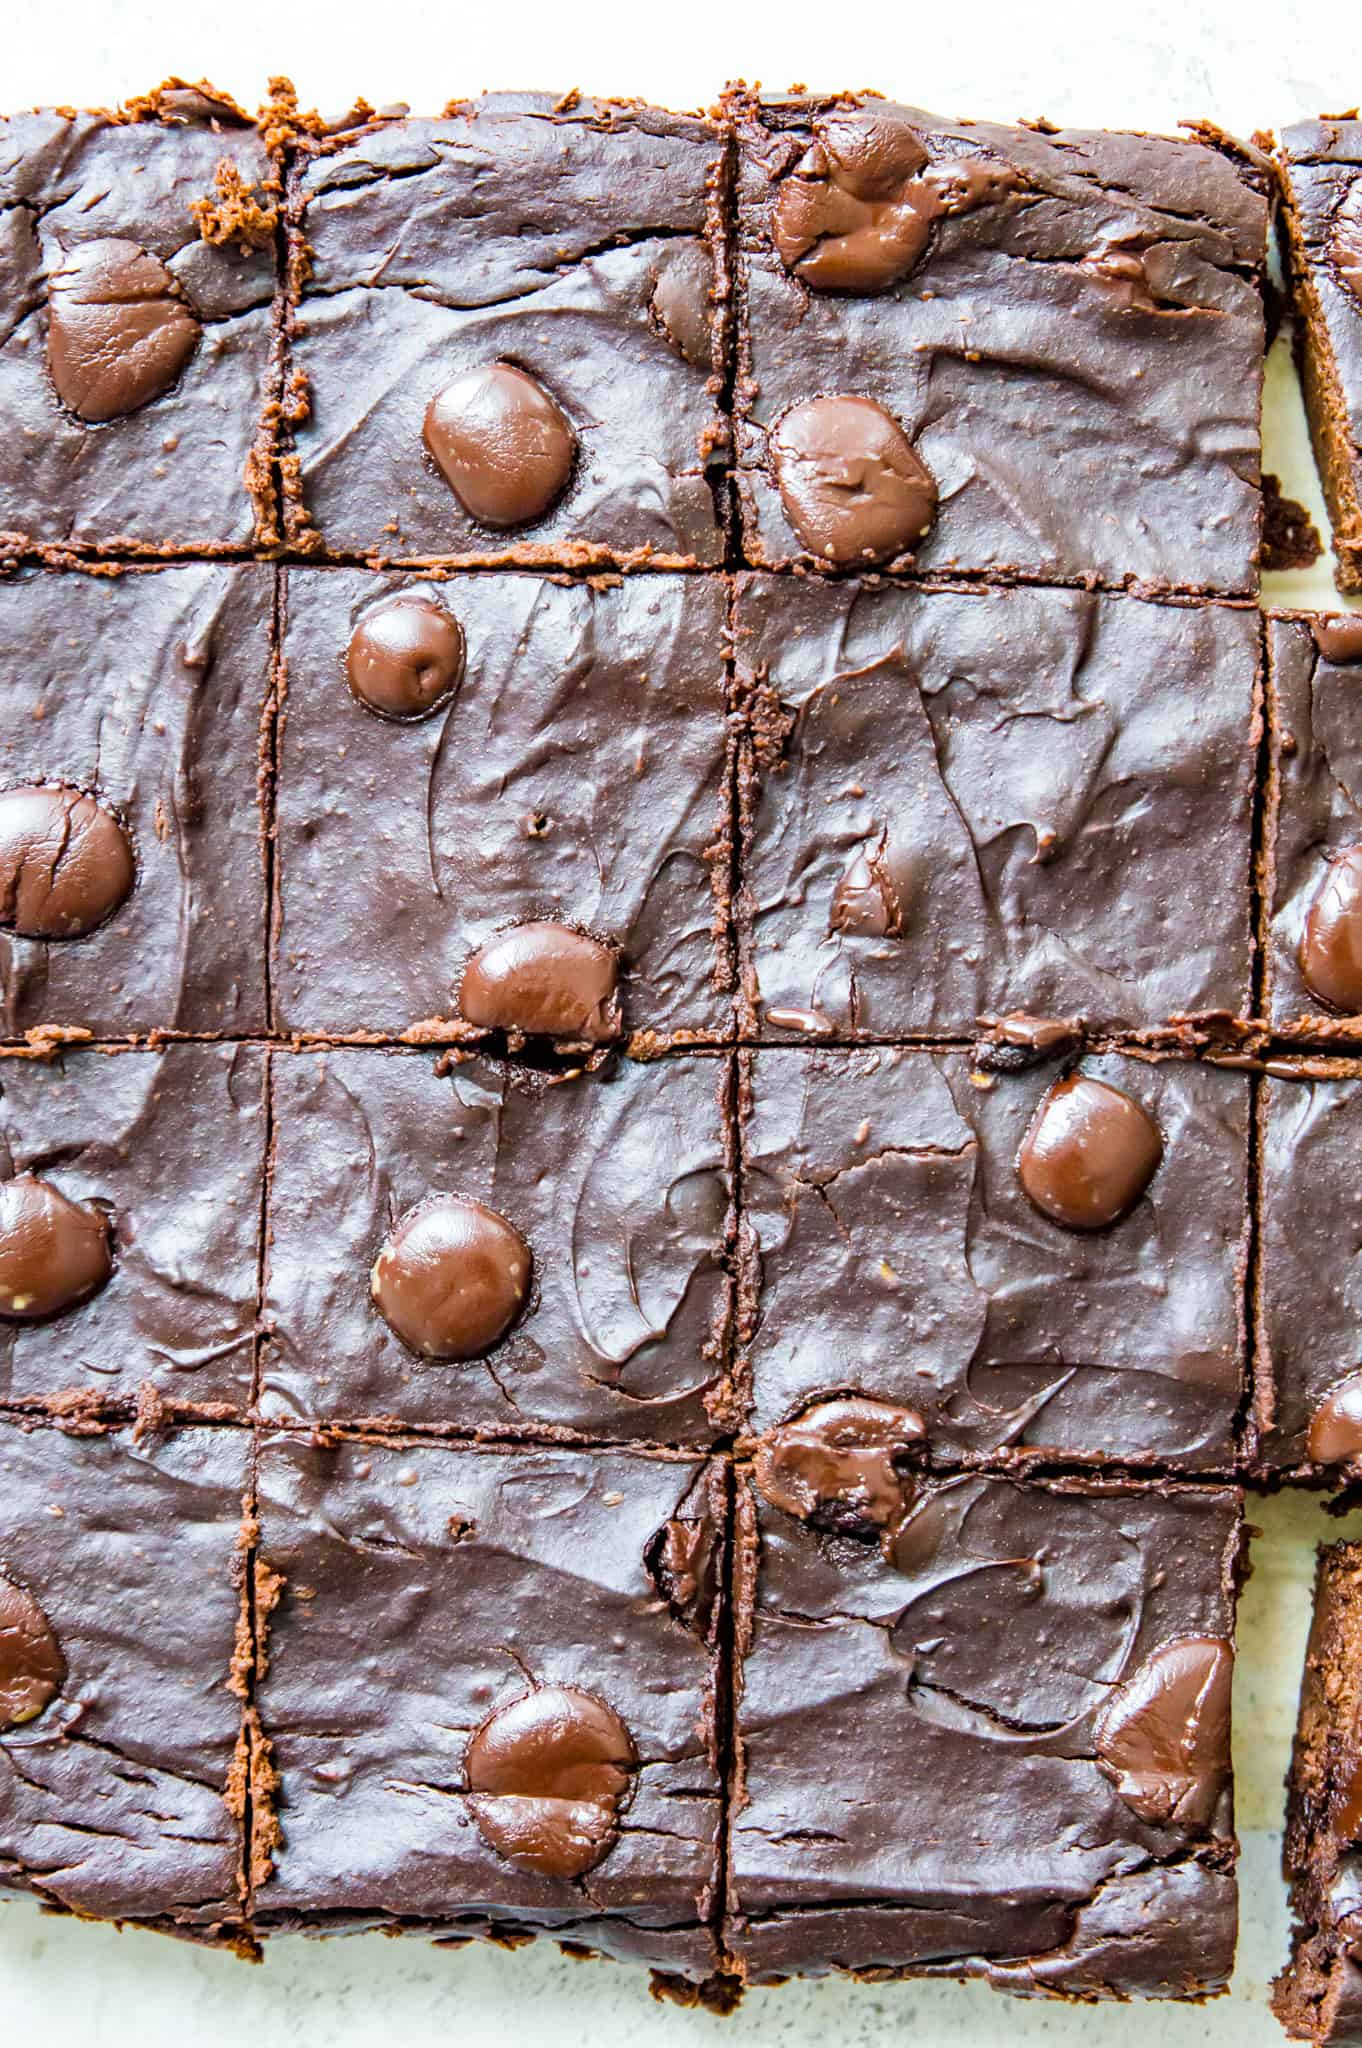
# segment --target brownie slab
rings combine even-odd
[[[272,345],[275,269],[271,159],[260,135],[224,103],[156,97],[139,118],[56,110],[0,118],[0,408],[8,428],[0,458],[0,540],[134,551],[240,548],[269,535],[269,466],[262,449]]]
[[[278,780],[278,914],[272,956],[277,1019],[287,1029],[394,1032],[434,1017],[476,1036],[475,1014],[603,1038],[624,1031],[721,1033],[730,1027],[728,737],[724,680],[725,593],[717,580],[656,576],[599,589],[519,574],[470,574],[442,583],[337,570],[290,570],[284,648],[288,674]],[[463,1002],[464,975],[474,955],[529,923],[562,926],[608,948],[615,1016],[591,1021],[590,1004],[561,1014],[506,984],[490,1009]],[[416,702],[401,686],[421,657],[391,652],[402,630],[438,669],[443,688],[417,717],[376,713],[373,703]]]
[[[1255,611],[1224,606],[1181,607],[1082,592],[1025,588],[941,591],[742,577],[735,605],[737,683],[754,736],[740,918],[747,1021],[765,1034],[971,1035],[981,1013],[1015,1009],[1084,1016],[1095,1031],[1142,1029],[1182,1012],[1250,1010],[1250,825],[1258,731],[1259,620]]]
[[[293,322],[292,369],[306,392],[306,413],[293,438],[301,493],[291,509],[297,539],[385,560],[496,558],[562,562],[648,553],[672,562],[718,564],[724,547],[715,489],[727,448],[719,401],[722,344],[717,302],[725,287],[710,251],[727,148],[714,123],[630,104],[522,93],[456,103],[441,120],[401,118],[338,139],[295,173],[291,205],[303,289]],[[513,371],[507,415],[497,412],[496,386],[459,384],[499,366]],[[483,434],[496,417],[506,424],[512,460],[485,463]],[[444,417],[428,418],[433,401],[454,390]]]
[[[619,1439],[703,1442],[732,1418],[726,1351],[731,1308],[728,1059],[700,1056],[639,1065],[622,1060],[604,1072],[560,1081],[475,1058],[448,1067],[421,1053],[341,1050],[273,1057],[273,1155],[261,1406],[270,1418],[382,1419],[514,1435],[560,1429]],[[442,1341],[436,1303],[401,1293],[405,1226],[418,1220],[437,1228],[450,1200],[478,1206],[471,1222],[509,1309],[465,1345]],[[449,1286],[456,1301],[465,1275],[455,1264]],[[391,1247],[387,1281],[375,1263]],[[405,1335],[384,1319],[383,1300]]]
[[[261,732],[271,693],[271,571],[264,566],[201,566],[101,576],[24,569],[0,583],[0,1028],[8,1038],[48,1023],[113,1038],[164,1030],[245,1034],[266,1028],[264,818],[259,796]],[[59,813],[79,800],[104,836],[89,888],[89,916],[52,919],[45,913],[74,852],[77,883],[84,857]],[[50,832],[41,807],[57,814]]]
[[[1246,1375],[1240,1301],[1246,1248],[1249,1085],[1246,1075],[1207,1065],[1102,1054],[1016,1073],[980,1073],[965,1053],[873,1049],[816,1053],[776,1048],[743,1054],[744,1342],[753,1427],[762,1431],[831,1396],[859,1395],[910,1410],[938,1458],[1116,1460],[1229,1470]],[[1060,1220],[1032,1198],[1048,1137],[1055,1189],[1130,1173],[1115,1220]]]
[[[1260,285],[1266,250],[1263,167],[1197,140],[945,122],[920,111],[853,95],[737,101],[738,189],[736,456],[744,551],[754,565],[882,561],[923,570],[1236,592],[1256,589],[1260,514],[1259,400],[1264,340]]]
[[[24,1432],[6,1425],[0,1433],[0,1615],[0,1886],[60,1909],[103,1919],[142,1921],[201,1939],[232,1935],[241,1918],[242,1846],[232,1779],[242,1712],[231,1685],[239,1608],[238,1541],[251,1446],[247,1432],[198,1429],[139,1443],[129,1432],[72,1438],[46,1426]]]
[[[259,1927],[426,1929],[445,1939],[542,1935],[701,1980],[718,1966],[711,1918],[721,1810],[714,1723],[717,1668],[714,1575],[724,1538],[725,1488],[720,1468],[694,1459],[650,1459],[615,1451],[479,1450],[429,1446],[265,1440],[259,1472],[260,1554],[269,1582],[268,1669],[256,1697],[278,1782],[274,1866],[257,1885],[253,1910]],[[608,1729],[621,1759],[604,1782],[590,1771]]]
[[[1233,1619],[1241,1525],[1235,1491],[1061,1484],[1027,1487],[984,1476],[902,1485],[901,1500],[861,1539],[819,1531],[817,1517],[836,1481],[824,1473],[811,1520],[775,1507],[748,1481],[741,1488],[737,1795],[731,1807],[729,1944],[750,1980],[839,1971],[984,1977],[1000,1988],[1091,1996],[1196,1996],[1223,1986],[1233,1961],[1236,1916],[1229,1746]]]

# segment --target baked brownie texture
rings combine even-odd
[[[1197,1996],[1223,1987],[1233,1962],[1236,1916],[1229,1738],[1233,1619],[1242,1528],[1234,1490],[1066,1484],[1027,1487],[983,1476],[901,1485],[900,1499],[858,1535],[837,1532],[840,1474],[823,1470],[806,1516],[740,1485],[746,1521],[739,1544],[737,1783],[731,1806],[729,1944],[753,1981],[836,1971],[983,1977],[1002,1988],[1093,1996]]]
[[[754,1428],[764,1430],[831,1396],[860,1395],[910,1410],[938,1459],[1114,1460],[1218,1470],[1231,1467],[1245,1374],[1241,1302],[1247,1235],[1248,1077],[1207,1064],[1090,1053],[1070,1067],[1056,1061],[1021,1072],[980,1073],[963,1052],[762,1050],[743,1057],[744,1345]],[[1119,1199],[1091,1215],[1064,1211],[1065,1184],[1106,1188]]]
[[[274,1859],[257,1870],[256,1925],[340,1932],[364,1925],[506,1940],[536,1933],[696,1980],[712,1974],[719,1960],[712,1919],[721,1803],[715,1732],[718,1620],[715,1570],[724,1538],[726,1482],[719,1465],[606,1451],[487,1450],[266,1439],[259,1468],[259,1570],[267,1590],[268,1664],[256,1698],[277,1781]]]
[[[0,1757],[0,1887],[84,1916],[146,1922],[199,1939],[231,1938],[240,1921],[242,1860],[236,1757],[242,1710],[233,1688],[238,1612],[239,1535],[251,1440],[245,1431],[196,1429],[139,1441],[129,1432],[73,1437],[46,1426],[25,1431],[0,1429]]]
[[[0,408],[8,427],[0,460],[0,539],[12,544],[140,551],[237,549],[267,535],[272,515],[266,435],[273,334],[277,192],[269,151],[254,125],[224,102],[180,94],[152,96],[135,115],[43,111],[0,118]]]
[[[850,96],[735,100],[738,154],[736,458],[745,555],[754,564],[882,562],[914,569],[1234,592],[1256,589],[1260,514],[1260,401],[1264,331],[1261,291],[1267,217],[1262,168],[1201,140],[954,123],[894,103]]]
[[[632,104],[519,93],[456,103],[441,120],[402,118],[341,136],[301,163],[292,183],[293,267],[303,286],[293,323],[292,461],[294,539],[385,560],[491,558],[542,562],[650,555],[668,562],[718,564],[724,551],[718,487],[728,449],[720,404],[725,279],[718,217],[728,147],[715,123]]]
[[[482,1022],[590,1044],[629,1031],[722,1033],[732,1029],[729,923],[730,813],[724,662],[725,594],[719,580],[654,576],[600,589],[519,574],[469,574],[444,583],[320,568],[289,571],[277,811],[279,911],[272,950],[276,1013],[285,1029],[399,1031],[438,1018],[451,1035],[487,1036]],[[437,671],[429,709],[400,715],[373,706],[413,703],[409,678],[422,661]],[[544,941],[537,963],[491,962],[536,933]],[[602,973],[583,978],[583,940]]]
[[[1192,1011],[1250,1011],[1250,826],[1258,732],[1259,619],[1251,608],[1143,603],[1127,597],[1027,588],[943,591],[742,577],[735,607],[738,688],[754,733],[740,917],[746,1021],[771,1036],[832,1029],[841,1034],[970,1036],[981,1013],[1017,1009],[1085,1016],[1094,1031],[1137,1030]]]
[[[224,1404],[243,1411],[251,1399],[265,1143],[267,1054],[261,1047],[239,1044],[119,1052],[69,1051],[49,1066],[14,1055],[0,1058],[0,1400],[19,1406],[54,1404],[73,1410],[146,1401],[173,1407]],[[53,1289],[49,1300],[35,1294],[35,1280]]]
[[[732,1420],[727,1368],[733,1222],[729,1151],[730,1060],[719,1056],[618,1063],[599,1073],[559,1079],[476,1058],[443,1068],[421,1052],[346,1050],[273,1057],[273,1139],[262,1407],[269,1418],[384,1419],[514,1435],[566,1429],[599,1438],[704,1441]],[[480,1206],[465,1223],[488,1249],[490,1280],[473,1279],[486,1322],[453,1328],[406,1270],[403,1249],[418,1255],[408,1227],[417,1216],[435,1237],[459,1226],[437,1197]],[[457,1303],[465,1276],[437,1262]]]
[[[1357,736],[1362,705],[1362,620],[1342,617],[1274,618],[1267,621],[1269,697],[1272,738],[1266,817],[1263,887],[1268,928],[1265,946],[1267,1016],[1275,1032],[1326,1046],[1356,1044],[1362,1037],[1362,747]]]
[[[270,703],[272,572],[264,566],[204,566],[97,576],[30,569],[0,580],[0,993],[5,1037],[50,1025],[116,1038],[168,1029],[202,1033],[250,1033],[265,1029],[266,821],[258,794],[262,729]]]

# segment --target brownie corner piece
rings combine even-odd
[[[388,560],[468,559],[569,566],[616,561],[718,566],[725,546],[720,504],[729,433],[720,403],[725,359],[727,283],[721,210],[728,147],[719,123],[644,106],[547,95],[494,95],[452,105],[440,119],[384,119],[302,155],[290,195],[295,275],[303,279],[291,322],[292,446],[285,463],[292,537],[303,546]]]

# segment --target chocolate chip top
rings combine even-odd
[[[498,934],[474,954],[463,972],[459,996],[460,1014],[469,1022],[489,1028],[599,1043],[619,1035],[622,1014],[617,993],[617,959],[613,948],[559,923],[535,920]]]
[[[37,1322],[69,1310],[90,1298],[106,1284],[112,1272],[109,1221],[100,1210],[72,1202],[51,1183],[28,1173],[0,1183],[0,1322]]]
[[[1094,1726],[1098,1761],[1132,1811],[1153,1824],[1204,1832],[1209,1829],[1230,1769],[1230,1723],[1233,1653],[1229,1643],[1217,1637],[1189,1636],[1162,1644],[1117,1688]]]
[[[872,937],[900,936],[904,920],[902,877],[893,872],[886,846],[856,852],[834,891],[829,910],[829,931]]]
[[[936,482],[895,419],[874,400],[849,394],[807,400],[784,413],[771,438],[776,477],[784,510],[802,545],[819,559],[836,566],[886,560],[910,550],[930,527],[937,508]]]
[[[1314,621],[1313,634],[1318,651],[1328,661],[1341,665],[1362,661],[1362,615],[1346,613],[1322,617]]]
[[[465,638],[458,620],[440,604],[421,596],[405,595],[379,605],[365,615],[354,630],[346,655],[346,676],[353,695],[370,710],[387,719],[407,722],[427,717],[456,691],[464,673]]]
[[[481,1835],[507,1861],[547,1878],[577,1878],[603,1860],[617,1837],[620,1813],[631,1788],[637,1758],[629,1732],[612,1707],[576,1687],[546,1686],[533,1690],[491,1716],[470,1739],[465,1761],[470,1806]]]
[[[525,1304],[529,1288],[532,1254],[520,1235],[503,1217],[474,1199],[438,1193],[405,1215],[388,1237],[371,1271],[371,1294],[381,1314],[402,1341],[424,1358],[454,1363],[482,1356],[497,1343]]]
[[[1052,1220],[1074,1231],[1104,1230],[1128,1213],[1146,1188],[1162,1158],[1162,1138],[1146,1110],[1120,1090],[1084,1074],[1073,1074],[1055,1083],[1040,1103],[1021,1147],[1017,1164],[1020,1181],[1031,1202]]]
[[[676,242],[660,262],[649,302],[652,320],[678,354],[692,367],[709,370],[713,356],[712,262],[700,242]]]
[[[169,391],[197,346],[201,328],[165,264],[132,241],[110,238],[83,243],[70,251],[49,279],[48,361],[53,384],[61,401],[82,420],[102,423],[134,412]]]
[[[895,1461],[923,1442],[926,1426],[914,1411],[867,1398],[844,1397],[813,1404],[797,1418],[766,1433],[758,1446],[754,1467],[756,1483],[769,1503],[794,1517],[843,1534],[864,1537],[893,1526],[905,1515],[908,1493]]]
[[[0,1575],[0,1732],[34,1720],[60,1691],[66,1677],[66,1662],[46,1615],[28,1591]]]
[[[1306,917],[1299,950],[1300,971],[1311,992],[1335,1009],[1350,1014],[1362,1010],[1362,844],[1344,848],[1328,862]]]
[[[92,797],[58,784],[37,784],[0,792],[0,926],[30,938],[57,939],[83,937],[96,929],[127,899],[136,878],[130,838],[118,819]]]
[[[428,451],[468,514],[488,527],[502,529],[527,524],[541,517],[562,493],[571,472],[577,442],[571,426],[554,399],[536,381],[514,366],[497,362],[466,372],[439,391],[426,408],[424,438]]]
[[[1307,1446],[1310,1461],[1319,1464],[1338,1464],[1362,1458],[1362,1368],[1346,1374],[1318,1405],[1309,1424]]]

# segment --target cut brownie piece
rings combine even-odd
[[[867,1049],[835,1053],[771,1049],[743,1055],[746,1248],[743,1327],[755,1427],[765,1429],[832,1397],[861,1396],[898,1405],[939,1457],[1152,1461],[1205,1469],[1229,1469],[1245,1377],[1241,1299],[1247,1228],[1248,1077],[1209,1065],[1104,1054],[1019,1072],[978,1072],[964,1053]]]
[[[428,1931],[446,1940],[538,1934],[695,1980],[710,1976],[720,1959],[711,1927],[721,1806],[715,1731],[719,1558],[725,1539],[725,1477],[717,1464],[606,1451],[490,1450],[265,1440],[259,1468],[259,1538],[269,1663],[256,1697],[277,1780],[274,1863],[257,1871],[256,1924],[341,1932],[367,1926]]]
[[[454,104],[443,119],[397,119],[338,137],[302,163],[293,185],[294,271],[304,280],[293,327],[295,446],[285,466],[302,498],[292,506],[295,539],[377,559],[482,558],[565,563],[649,554],[677,564],[718,563],[724,549],[717,488],[728,446],[719,403],[723,346],[717,217],[727,149],[716,124],[633,104],[521,93]]]
[[[1017,1484],[983,1475],[919,1484],[895,1474],[864,1436],[844,1435],[833,1458],[800,1459],[773,1439],[740,1489],[737,1769],[730,1838],[730,1946],[753,1981],[837,1971],[984,1977],[1000,1988],[1097,1996],[1198,1996],[1224,1985],[1233,1961],[1236,1915],[1229,1737],[1234,1608],[1241,1538],[1240,1497],[1230,1489]]]
[[[241,1410],[251,1398],[265,1142],[266,1052],[257,1046],[176,1046],[158,1051],[68,1052],[52,1067],[13,1054],[0,1059],[0,1401],[14,1405],[57,1404],[78,1410],[113,1403],[128,1409],[138,1396],[174,1406],[226,1403]]]
[[[272,575],[264,566],[202,566],[97,576],[32,569],[0,582],[0,1029],[9,1037],[49,1024],[116,1038],[162,1030],[247,1033],[266,1027],[264,818],[258,792],[262,724],[269,710]]]
[[[849,96],[739,101],[737,461],[746,558],[759,565],[888,563],[921,569],[1249,593],[1257,580],[1266,165],[1198,140],[953,123],[885,101]]]
[[[247,1431],[197,1429],[139,1442],[131,1432],[72,1437],[46,1426],[24,1431],[0,1428],[0,1759],[0,1887],[85,1916],[146,1922],[199,1939],[240,1937],[242,1853],[236,1755],[242,1720],[233,1677],[239,1611],[239,1536],[251,1446]]]
[[[1085,1016],[1096,1031],[1156,1026],[1176,1013],[1250,1009],[1250,825],[1258,731],[1259,620],[1249,607],[1144,603],[1127,597],[1025,588],[942,591],[742,577],[736,599],[737,680],[754,731],[740,923],[747,1021],[775,1035],[834,1029],[840,1034],[971,1036],[981,1012],[1017,1009]]]
[[[725,594],[720,582],[664,575],[597,589],[519,574],[469,574],[443,584],[323,568],[289,572],[285,648],[288,677],[278,783],[279,906],[273,955],[278,1021],[293,1030],[392,1032],[437,1017],[454,1037],[497,1027],[591,1045],[636,1029],[658,1036],[732,1029],[728,916],[730,814],[724,672]]]
[[[447,1069],[422,1052],[336,1051],[273,1057],[274,1134],[262,1405],[273,1418],[372,1418],[516,1434],[563,1430],[624,1439],[704,1441],[731,1419],[726,1352],[730,1307],[729,1059],[700,1055],[640,1065],[622,1060],[602,1074],[555,1079],[472,1058]]]
[[[0,118],[0,411],[8,426],[0,462],[0,542],[141,550],[238,548],[271,536],[270,462],[264,444],[274,321],[276,189],[268,150],[250,121],[227,103],[197,95],[162,95],[126,115],[45,111]]]

